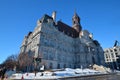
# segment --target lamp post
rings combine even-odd
[[[37,63],[41,62],[41,58],[35,57],[34,58],[34,65],[36,70],[37,68]]]
[[[35,57],[33,59],[34,65],[35,77],[36,75],[37,70],[38,72],[38,68],[37,67],[39,62],[41,62],[41,58]]]

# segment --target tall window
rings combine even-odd
[[[112,58],[114,58],[114,54],[112,52],[111,54]]]
[[[112,52],[114,51],[110,49],[111,53]]]
[[[106,53],[106,58],[108,58],[108,55]]]
[[[52,69],[53,68],[53,64],[51,62],[49,68]]]
[[[118,49],[114,49],[115,53],[117,50]]]
[[[59,65],[58,63],[57,68],[60,69],[60,64]]]
[[[93,64],[95,64],[95,60],[93,56],[92,59]]]
[[[66,64],[64,64],[64,68],[66,68]]]

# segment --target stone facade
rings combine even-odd
[[[42,18],[37,21],[37,25],[34,30],[33,32],[29,32],[27,36],[26,35],[24,39],[21,48],[21,53],[25,52],[32,53],[35,58],[40,58],[41,60],[41,62],[39,62],[39,65],[44,65],[46,69],[55,69],[68,67],[71,68],[83,67],[87,67],[94,64],[100,65],[104,65],[104,53],[102,48],[98,42],[98,41],[93,39],[92,37],[93,35],[86,30],[82,30],[81,23],[80,25],[80,20],[79,16],[75,13],[72,19],[73,23],[73,26],[71,27],[64,23],[60,21],[55,22],[55,11],[52,17],[45,14]]]

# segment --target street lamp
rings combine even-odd
[[[41,63],[41,58],[35,57],[33,57],[34,68],[35,74],[36,75],[37,70],[38,72],[37,65],[40,61]]]

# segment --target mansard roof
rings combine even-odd
[[[31,30],[26,37],[28,38],[32,33]]]
[[[99,42],[96,40],[93,41],[96,46],[100,46]]]
[[[48,19],[52,19],[52,20],[54,19],[46,14],[40,19],[40,22],[44,22],[42,23],[47,22],[48,22]]]
[[[71,37],[75,38],[79,37],[79,33],[73,28],[66,24],[60,21],[58,21],[56,26],[57,26],[59,31],[63,32],[67,35]]]
[[[55,25],[61,33],[62,32],[63,32],[67,35],[71,37],[75,38],[79,37],[79,33],[73,28],[66,24],[60,21],[59,22],[58,20],[57,25]],[[40,22],[46,23],[47,21],[48,23],[48,19],[52,19],[53,21],[53,18],[52,17],[47,15],[46,13],[40,20]]]

